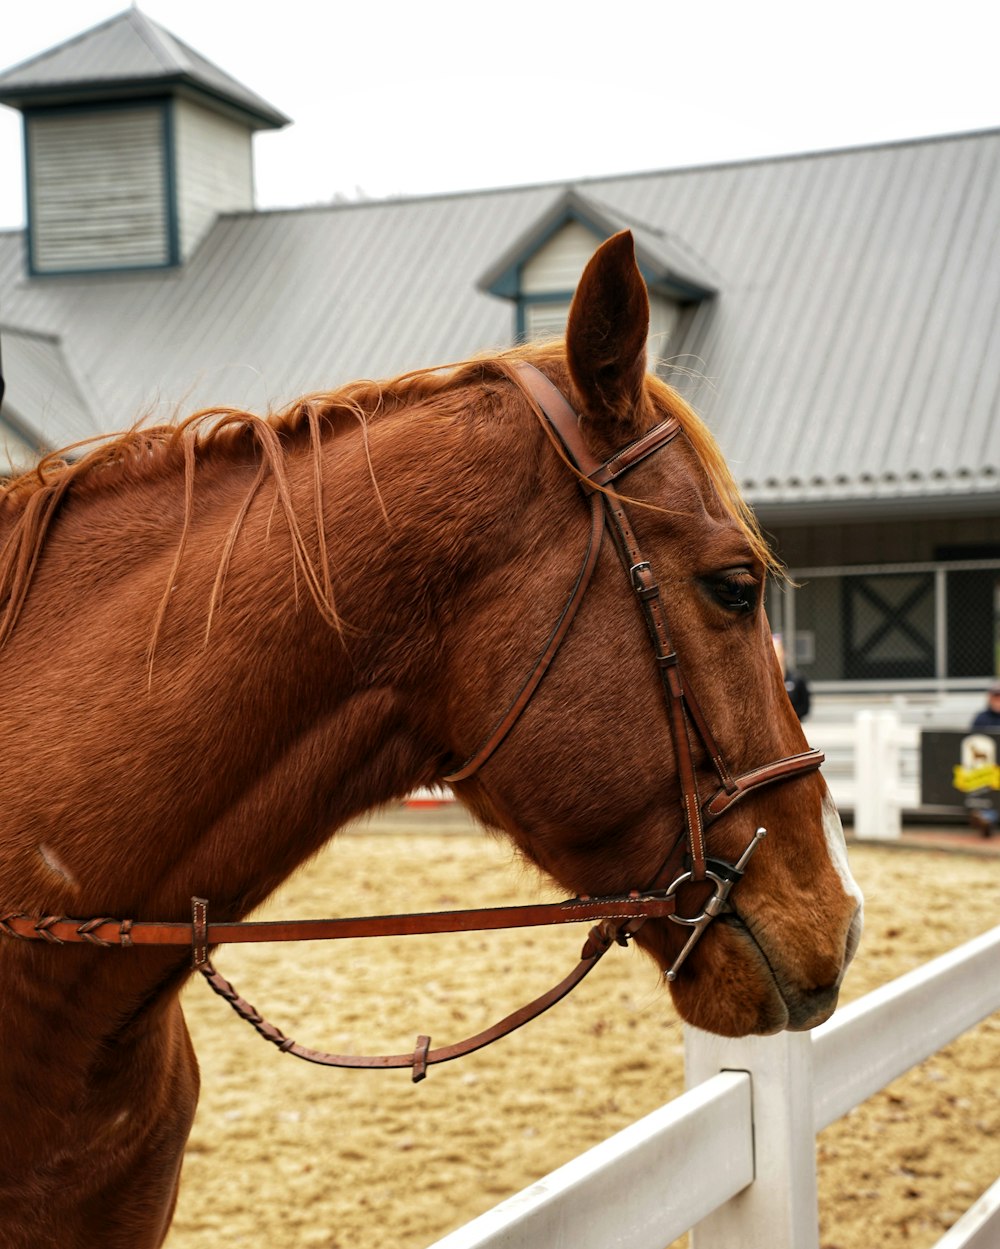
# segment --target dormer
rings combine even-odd
[[[172,267],[188,258],[220,212],[253,209],[252,133],[259,129],[283,127],[289,119],[133,7],[72,39],[0,74],[0,102],[22,111],[27,195],[29,271],[36,275]]]
[[[568,188],[539,220],[513,244],[479,282],[480,289],[515,303],[515,334],[519,341],[559,336],[564,333],[572,295],[587,262],[600,243],[622,229],[632,230],[637,260],[650,294],[650,357],[662,356],[686,309],[714,296],[718,289],[705,264],[673,236],[629,218],[573,188]]]

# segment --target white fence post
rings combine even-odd
[[[859,840],[882,840],[901,836],[901,814],[898,796],[899,782],[899,718],[891,711],[865,711],[858,713],[855,723],[854,767],[856,787],[854,821],[855,836]]]
[[[752,1080],[755,1164],[755,1182],[696,1225],[691,1231],[691,1249],[814,1249],[818,1249],[818,1209],[815,1138],[813,1122],[813,1045],[809,1034],[783,1033],[773,1037],[723,1038],[685,1027],[685,1077],[690,1088],[722,1071],[747,1071]]]

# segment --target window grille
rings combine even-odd
[[[971,688],[1000,675],[1000,560],[902,565],[790,570],[790,583],[772,585],[767,606],[773,630],[782,632],[789,661],[811,681],[911,686],[947,683]]]

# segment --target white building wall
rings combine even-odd
[[[528,295],[560,291],[570,292],[575,289],[586,264],[602,240],[578,221],[568,221],[524,265],[521,274],[521,294]]]
[[[251,131],[244,125],[184,99],[174,101],[176,171],[181,258],[188,259],[219,212],[249,210],[253,208],[253,176]]]

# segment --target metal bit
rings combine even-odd
[[[750,858],[760,842],[766,835],[766,829],[762,827],[756,830],[752,840],[734,865],[724,865],[733,873],[732,877],[720,875],[709,868],[705,872],[706,878],[714,881],[714,892],[698,916],[686,917],[674,914],[668,917],[674,922],[691,927],[691,932],[685,944],[672,965],[663,975],[668,982],[676,980],[678,971],[707,927],[723,908],[734,885],[742,875]],[[674,894],[680,886],[691,879],[691,872],[685,872],[674,881],[666,891],[668,895]]]

